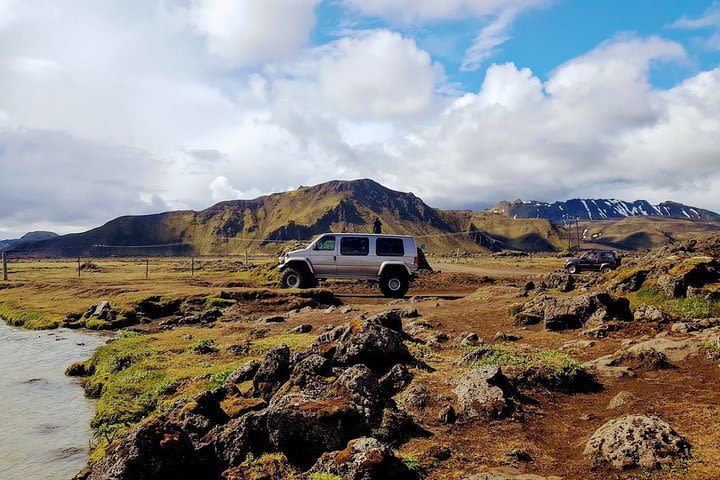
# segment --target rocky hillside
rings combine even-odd
[[[631,202],[613,199],[573,199],[562,202],[546,203],[545,202],[516,200],[511,202],[503,201],[488,211],[514,218],[540,218],[558,222],[568,217],[577,218],[581,220],[597,220],[620,219],[629,217],[646,216],[686,219],[702,221],[720,221],[720,214],[707,210],[669,201],[654,206],[645,200],[638,200]]]
[[[493,221],[500,227],[496,232],[486,219],[489,215],[466,212],[447,212],[430,207],[412,193],[393,191],[371,180],[366,179],[353,181],[335,181],[253,199],[222,202],[202,211],[177,211],[153,215],[120,217],[88,232],[68,235],[21,246],[14,250],[16,255],[64,257],[85,256],[174,254],[179,255],[195,254],[206,255],[243,254],[246,250],[273,253],[283,245],[277,241],[306,240],[324,232],[370,232],[372,221],[376,216],[382,220],[384,233],[413,234],[432,252],[466,251],[483,252],[505,248],[553,250],[560,244],[549,222],[540,220],[527,227],[513,228],[510,221]],[[528,235],[540,237],[543,241],[534,241]]]

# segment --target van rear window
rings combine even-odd
[[[376,245],[376,254],[379,256],[405,256],[404,243],[402,239],[398,238],[377,238]]]

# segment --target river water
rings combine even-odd
[[[97,347],[103,344],[106,338],[70,330],[30,331],[13,328],[0,319],[0,479],[49,480],[70,479],[84,466],[87,460],[90,433],[89,422],[94,412],[94,403],[84,397],[83,390],[75,380],[64,375],[65,368],[73,362],[87,359]]]

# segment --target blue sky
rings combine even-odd
[[[720,1],[659,0],[1,0],[0,5],[0,183],[0,238],[9,238],[31,230],[79,231],[124,214],[142,214],[174,209],[202,209],[221,200],[244,199],[337,179],[372,178],[391,188],[414,193],[431,205],[444,208],[478,208],[515,198],[552,202],[577,197],[680,202],[720,212]]]
[[[546,79],[549,73],[559,65],[590,50],[599,44],[619,35],[632,34],[642,36],[658,35],[681,43],[687,50],[689,58],[681,64],[662,64],[654,67],[650,77],[653,85],[664,88],[677,84],[695,72],[715,67],[720,61],[720,48],[709,48],[703,44],[711,33],[720,29],[719,26],[695,29],[674,28],[673,23],[682,18],[700,18],[715,6],[720,12],[720,3],[712,0],[549,0],[545,6],[530,9],[521,13],[509,30],[509,38],[486,63],[514,62],[518,66],[529,68],[542,79]],[[487,23],[489,17],[432,21],[423,25],[392,22],[377,17],[348,13],[348,8],[338,1],[324,1],[317,8],[317,25],[312,34],[313,43],[322,44],[338,38],[338,25],[351,21],[355,29],[390,28],[414,37],[419,45],[445,66],[450,81],[460,83],[465,90],[474,91],[480,88],[485,72],[461,72],[460,67],[464,53],[477,34]]]

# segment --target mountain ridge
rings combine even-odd
[[[614,199],[584,199],[577,198],[564,201],[557,201],[552,203],[535,201],[524,201],[519,199],[514,201],[504,201],[487,210],[491,213],[508,216],[514,218],[542,218],[555,222],[560,222],[568,219],[589,220],[604,220],[619,219],[637,216],[651,216],[702,221],[720,221],[720,214],[709,210],[682,204],[677,202],[667,201],[654,205],[645,200],[636,200],[632,202]]]
[[[286,241],[305,240],[323,232],[370,232],[372,220],[378,216],[384,224],[383,233],[412,235],[432,253],[442,254],[458,251],[479,253],[507,249],[533,251],[559,251],[566,245],[568,233],[558,224],[544,218],[529,218],[517,219],[489,211],[443,210],[431,207],[412,193],[392,190],[370,179],[336,180],[313,186],[302,186],[295,190],[265,195],[254,199],[222,201],[203,210],[183,210],[137,216],[121,216],[91,230],[14,246],[13,253],[19,256],[42,257],[194,255],[241,255],[248,252],[276,253]],[[689,230],[705,228],[691,223]],[[627,230],[632,233],[632,225]]]

